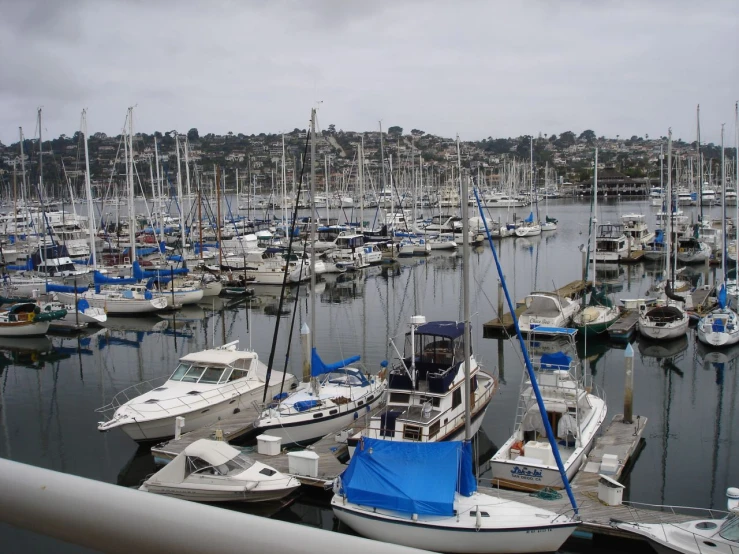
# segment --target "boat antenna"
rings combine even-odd
[[[569,499],[575,514],[578,515],[578,507],[568,480],[560,454],[556,444],[553,432],[548,417],[541,417],[543,422],[552,451]],[[515,312],[493,240],[488,228],[487,221],[484,216],[477,187],[473,187],[478,208],[492,252],[502,287],[510,313],[515,314]],[[514,315],[513,319],[515,330],[524,359],[526,368],[535,394],[540,414],[546,414],[546,410],[527,349],[524,342],[517,319]]]

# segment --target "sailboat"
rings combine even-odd
[[[550,195],[548,186],[546,182],[546,179],[549,172],[548,169],[548,161],[545,167],[545,187],[544,191],[545,207],[545,222],[540,223],[542,232],[555,231],[557,228],[558,220],[555,218],[549,216],[548,211],[548,199]]]
[[[686,335],[689,325],[689,318],[683,307],[685,299],[678,295],[674,294],[674,277],[675,273],[671,258],[668,254],[664,259],[667,265],[668,278],[664,291],[666,299],[654,306],[648,306],[643,302],[639,304],[639,312],[638,329],[641,334],[651,339],[667,340]],[[669,206],[673,206],[672,195],[672,133],[671,128],[668,133],[668,180],[667,197]],[[666,236],[665,252],[671,252],[671,239],[673,235],[673,218],[671,218]]]
[[[717,296],[718,304],[717,308],[699,320],[697,327],[697,336],[700,341],[712,346],[729,346],[739,342],[739,318],[734,310],[729,305],[726,284],[727,279],[726,252],[726,241],[724,241],[722,260],[722,269],[723,281],[720,286]],[[722,187],[725,188],[725,166],[723,142],[724,138],[724,130],[722,124],[721,136],[722,158]],[[722,236],[726,235],[726,207],[724,202],[722,220]]]
[[[573,318],[572,326],[580,331],[587,336],[600,334],[606,331],[621,315],[620,311],[616,308],[602,291],[597,291],[594,286],[589,305],[575,315]],[[598,148],[595,149],[594,180],[594,198],[592,224],[597,224],[597,201],[598,169]],[[596,258],[593,254],[593,281],[595,285]]]
[[[361,440],[347,469],[335,482],[331,506],[337,518],[365,537],[407,546],[445,552],[475,553],[480,552],[555,552],[575,529],[577,521],[564,514],[558,514],[521,503],[479,493],[472,469],[470,402],[465,402],[465,442],[415,442],[373,439],[367,436]],[[470,368],[469,297],[468,288],[469,266],[463,264],[465,387],[469,392],[471,383]],[[467,203],[463,203],[465,232],[468,226]],[[469,255],[469,237],[465,234],[464,253]],[[466,181],[462,197],[467,198]],[[502,278],[496,254],[496,263]]]
[[[516,226],[515,233],[517,237],[524,237],[540,235],[543,229],[539,222],[535,220],[533,210],[532,210],[527,218],[525,219]],[[538,212],[538,201],[534,195],[534,188],[533,184],[534,178],[533,153],[533,137],[531,137],[530,179],[530,199],[532,203],[536,201],[537,203],[537,214]]]
[[[358,369],[349,365],[360,360],[358,355],[333,364],[324,364],[315,347],[311,347],[310,380],[302,383],[293,391],[286,394],[275,403],[264,410],[255,422],[247,440],[259,434],[281,437],[284,445],[315,441],[339,427],[351,424],[361,410],[368,410],[382,401],[386,380],[377,376],[365,375]],[[311,329],[316,329],[315,320],[316,286],[314,271],[310,271],[311,283]],[[311,213],[315,213],[315,160],[311,157]],[[311,121],[311,153],[315,152],[315,109]],[[311,224],[311,244],[316,242],[316,226]],[[315,265],[316,251],[311,249],[311,268]],[[311,330],[304,328],[302,332],[306,334]]]

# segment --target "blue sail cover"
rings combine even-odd
[[[316,376],[331,372],[344,367],[350,364],[360,360],[361,357],[357,355],[331,364],[324,363],[319,356],[315,347],[313,346],[311,356],[311,376],[315,377]]]
[[[81,293],[88,291],[88,286],[80,286],[76,287],[68,285],[63,285],[49,282],[46,286],[47,292],[76,293],[74,292]]]
[[[534,219],[534,217],[533,212],[530,212],[529,216],[523,221],[526,223],[532,223]]]
[[[469,497],[476,489],[476,482],[472,473],[471,456],[471,443],[454,441],[442,442],[399,442],[363,437],[357,447],[348,467],[341,476],[343,492],[351,503],[410,514],[452,516],[454,512],[454,495],[459,487],[461,493]]]
[[[127,278],[109,277],[97,271],[93,271],[93,281],[95,285],[114,284],[122,285],[135,284],[139,281],[135,278]]]
[[[186,268],[177,268],[153,270],[143,270],[138,262],[134,262],[133,267],[133,276],[140,280],[151,278],[161,278],[165,277],[169,278],[173,275],[187,274],[190,270]]]
[[[722,282],[717,298],[719,306],[721,309],[725,309],[727,306],[727,293],[725,285]]]

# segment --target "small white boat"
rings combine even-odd
[[[702,263],[708,260],[711,255],[711,249],[709,245],[692,237],[682,237],[678,239],[678,249],[676,254],[678,261],[688,264],[697,263]]]
[[[139,490],[191,501],[206,502],[261,502],[278,500],[288,495],[300,486],[300,482],[295,478],[281,473],[269,466],[254,460],[225,442],[206,439],[199,439],[188,446],[163,468],[144,481]]]
[[[577,360],[572,360],[576,353],[575,336],[577,330],[551,327],[538,327],[530,335],[531,344],[555,340],[563,350],[542,354],[538,360],[531,360],[547,415],[557,439],[557,446],[568,480],[572,479],[585,461],[606,416],[607,406],[603,393],[596,388]],[[494,455],[491,461],[493,485],[527,491],[548,487],[560,489],[564,486],[551,446],[546,437],[546,433],[531,381],[524,370],[514,431],[512,435]]]
[[[700,341],[711,346],[729,346],[739,342],[739,318],[736,313],[729,307],[718,308],[700,319],[697,325],[697,336]]]
[[[565,327],[569,325],[573,317],[580,309],[580,302],[561,296],[555,293],[545,292],[533,292],[525,298],[526,309],[520,314],[518,322],[521,332],[527,333],[539,326],[558,327]]]
[[[650,307],[643,303],[639,305],[639,312],[638,329],[641,334],[648,338],[658,340],[667,340],[676,338],[685,335],[689,327],[690,319],[684,309],[675,302],[669,302],[671,303]]]
[[[167,307],[167,301],[163,298],[156,298],[148,291],[144,285],[134,285],[128,286],[116,285],[99,292],[89,290],[78,294],[57,292],[58,300],[65,304],[74,304],[75,300],[85,299],[93,307],[103,309],[108,315],[119,315],[153,313],[161,310]]]
[[[52,321],[63,318],[67,313],[63,310],[51,312],[44,314],[38,305],[32,302],[22,302],[9,306],[7,309],[0,311],[0,337],[23,337],[42,336],[46,334]]]
[[[366,438],[352,458],[348,468],[335,483],[331,506],[337,518],[361,535],[371,539],[439,552],[458,553],[524,553],[557,551],[575,529],[577,521],[564,514],[559,514],[519,502],[479,493],[472,473],[471,442],[422,443],[381,440]]]
[[[699,510],[705,513],[706,518],[679,522],[642,523],[637,503],[630,503],[630,510],[638,521],[630,522],[612,521],[612,525],[619,529],[639,536],[647,540],[658,554],[704,554],[708,552],[720,554],[731,554],[739,552],[739,489],[731,487],[726,490],[728,509],[728,513],[715,510]],[[659,507],[664,512],[674,511],[676,507]],[[669,519],[669,515],[665,515],[663,519]],[[656,506],[645,506],[652,509]],[[690,511],[698,510],[691,507]]]
[[[185,416],[184,432],[209,425],[257,400],[261,401],[266,385],[268,398],[272,398],[281,389],[284,372],[272,370],[270,380],[266,383],[267,367],[260,361],[256,352],[237,350],[238,340],[219,347],[189,354],[181,358],[178,366],[171,375],[138,384],[118,393],[110,404],[98,409],[98,413],[113,414],[108,420],[99,422],[97,430],[106,431],[119,427],[135,441],[163,440],[174,435],[175,421],[178,416]],[[295,378],[289,375],[283,384],[288,390],[295,385]]]

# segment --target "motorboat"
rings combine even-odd
[[[633,214],[624,214],[621,218],[624,226],[623,231],[629,241],[631,251],[637,251],[644,250],[647,245],[655,238],[655,233],[650,231],[646,223],[644,214],[631,213]]]
[[[371,376],[350,365],[360,360],[358,355],[332,364],[324,364],[314,347],[311,358],[311,380],[300,384],[296,389],[273,402],[261,413],[259,419],[254,422],[253,429],[245,436],[246,440],[256,438],[256,435],[263,434],[281,438],[284,445],[312,442],[339,428],[350,425],[357,417],[381,403],[387,382],[383,376]]]
[[[655,551],[661,554],[703,554],[710,552],[731,554],[739,551],[739,488],[729,487],[726,492],[728,512],[713,510],[690,508],[690,512],[701,511],[704,519],[687,520],[673,518],[671,523],[669,514],[681,509],[681,507],[645,505],[650,511],[640,511],[638,503],[628,503],[629,511],[636,517],[634,522],[612,521],[612,525],[618,529],[640,537],[648,541]],[[650,521],[649,515],[656,508],[660,508],[665,514],[658,523]]]
[[[463,346],[464,324],[453,321],[441,321],[427,322],[424,316],[415,315],[411,317],[405,344],[404,356],[396,361],[388,371],[387,401],[384,409],[371,417],[368,425],[361,429],[354,429],[354,433],[347,438],[350,455],[364,436],[397,442],[408,441],[432,442],[458,439],[464,436],[464,363]],[[472,435],[480,429],[485,412],[498,385],[495,377],[482,369],[472,354],[470,360],[470,371],[472,382],[470,414]]]
[[[595,248],[590,255],[590,261],[593,262],[619,263],[623,258],[628,258],[630,251],[629,240],[624,231],[624,226],[620,224],[603,224],[598,226],[598,231],[595,240]]]
[[[227,415],[235,413],[255,400],[261,400],[266,385],[268,389],[267,394],[271,399],[284,386],[288,390],[296,384],[295,378],[274,370],[269,373],[269,383],[265,382],[269,371],[253,350],[237,350],[238,340],[219,347],[188,354],[180,358],[180,363],[171,375],[148,381],[128,388],[116,394],[111,403],[96,410],[111,418],[98,423],[98,431],[108,431],[119,427],[135,441],[156,441],[174,436],[176,417],[185,417],[185,423],[180,431],[185,432],[212,424]]]
[[[573,317],[580,309],[580,303],[567,297],[563,297],[555,293],[545,292],[533,292],[525,298],[526,308],[518,318],[519,327],[522,332],[527,333],[539,326],[558,327],[565,327],[570,324]]]
[[[204,502],[261,502],[278,500],[290,494],[300,486],[300,482],[295,478],[284,474],[267,465],[257,461],[225,442],[207,439],[199,439],[188,446],[164,467],[144,481],[139,490],[185,500]]]
[[[357,449],[347,468],[335,482],[331,506],[337,518],[362,536],[375,540],[440,552],[459,553],[521,553],[557,551],[575,529],[578,522],[567,514],[559,514],[516,501],[478,492],[472,469],[472,442],[398,442],[365,437]]]
[[[585,370],[576,358],[575,329],[541,326],[533,330],[529,338],[530,343],[541,341],[556,341],[562,350],[545,353],[532,361],[534,371],[548,419],[555,434],[557,447],[568,479],[572,479],[585,462],[607,414],[607,406],[604,394],[592,381]],[[491,466],[493,485],[528,491],[546,487],[561,489],[564,485],[550,444],[547,440],[542,418],[528,373],[524,371],[513,434],[492,457]]]

